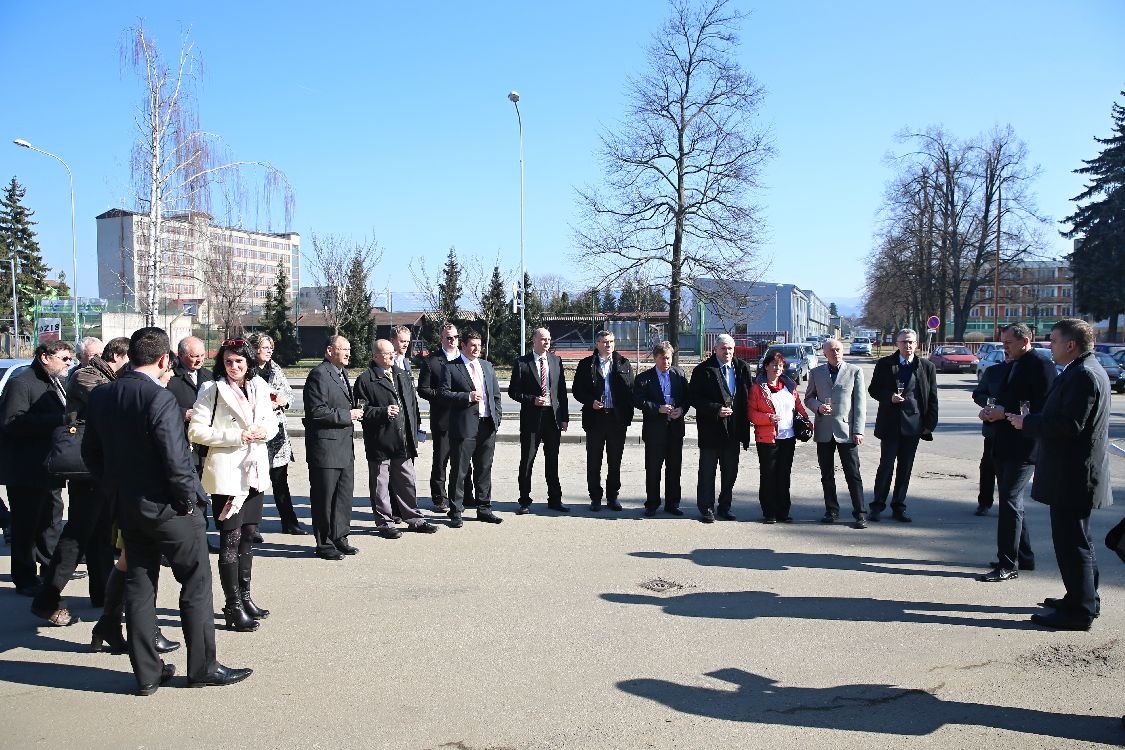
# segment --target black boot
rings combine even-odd
[[[114,654],[121,654],[127,652],[127,644],[122,632],[121,625],[124,607],[125,574],[117,568],[112,567],[106,582],[103,614],[95,625],[92,632],[91,649],[96,652],[107,651]]]
[[[248,615],[243,606],[239,591],[238,574],[239,562],[227,563],[220,562],[218,566],[220,581],[225,597],[225,604],[223,612],[227,629],[239,632],[250,632],[258,629],[259,623]]]
[[[156,630],[154,640],[157,652],[163,654],[174,651],[180,648],[181,643],[167,639],[162,633],[159,627]]]
[[[255,620],[263,619],[269,616],[269,610],[258,607],[251,598],[250,587],[252,575],[253,552],[238,554],[238,580],[241,600],[245,613]]]

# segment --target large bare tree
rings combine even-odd
[[[346,305],[346,291],[349,284],[349,276],[371,280],[375,268],[382,259],[383,252],[374,238],[357,241],[338,235],[319,235],[312,232],[311,239],[313,257],[310,272],[320,291],[319,295],[325,311],[326,323],[333,333],[338,333],[342,324],[348,316]],[[359,267],[358,275],[353,267],[358,261]],[[364,284],[363,292],[367,294],[368,284]]]
[[[764,90],[738,61],[738,29],[744,17],[729,0],[710,0],[704,5],[688,0],[671,0],[671,15],[648,46],[648,71],[628,84],[629,110],[620,129],[602,135],[605,187],[578,191],[585,216],[575,234],[585,263],[592,261],[601,286],[614,286],[623,275],[636,272],[667,284],[673,342],[679,329],[685,289],[704,294],[695,284],[697,278],[753,280],[759,275],[755,250],[761,240],[759,210],[751,198],[764,162],[774,153],[766,131],[756,121]]]

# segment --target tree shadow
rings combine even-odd
[[[652,559],[684,559],[701,566],[770,571],[778,571],[799,568],[854,571],[913,576],[925,576],[959,578],[972,578],[977,574],[957,572],[940,569],[916,569],[892,566],[939,566],[946,567],[957,564],[948,561],[899,558],[857,556],[792,552],[779,552],[762,548],[741,549],[696,549],[689,553],[668,553],[656,551],[638,551],[629,553],[630,556]]]
[[[943,700],[934,694],[935,689],[906,688],[877,684],[857,684],[818,688],[780,687],[775,680],[737,668],[725,668],[704,675],[727,685],[717,688],[702,687],[655,679],[634,679],[617,682],[617,687],[627,693],[659,703],[681,713],[732,721],[911,736],[928,735],[948,725],[978,726],[1077,741],[1121,744],[1120,717],[1087,716],[985,704]]]
[[[952,603],[885,600],[868,597],[824,597],[786,596],[766,591],[738,591],[734,592],[696,592],[670,596],[607,593],[600,596],[604,601],[625,604],[643,604],[661,607],[666,614],[685,617],[750,620],[764,617],[853,622],[905,622],[1018,630],[1035,629],[1030,621],[962,616],[948,613],[1016,615],[1038,612],[1039,608]]]

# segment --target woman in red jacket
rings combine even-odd
[[[794,429],[795,411],[809,419],[797,391],[797,383],[783,375],[786,360],[778,351],[765,365],[755,378],[748,403],[749,420],[754,426],[760,476],[759,499],[763,514],[762,523],[791,522],[790,480],[796,440]]]

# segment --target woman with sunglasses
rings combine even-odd
[[[792,466],[795,451],[796,437],[794,429],[795,413],[799,413],[808,419],[808,415],[797,393],[797,384],[784,374],[786,360],[779,351],[762,366],[754,381],[748,404],[749,419],[754,426],[760,476],[759,499],[763,514],[762,523],[792,523],[790,490]]]
[[[249,337],[250,347],[256,354],[260,377],[267,382],[270,388],[270,397],[278,425],[278,433],[266,443],[270,462],[270,477],[274,502],[278,512],[283,534],[304,535],[308,532],[300,526],[294,509],[288,482],[288,466],[294,459],[291,440],[287,433],[285,411],[292,402],[294,394],[281,367],[273,359],[275,342],[268,334],[258,333]]]
[[[264,491],[270,490],[270,464],[266,443],[278,433],[278,424],[270,397],[270,387],[258,374],[258,358],[243,338],[226,340],[217,352],[213,384],[201,390],[194,407],[189,429],[190,442],[209,448],[203,464],[202,486],[212,497],[214,517],[220,531],[219,576],[225,597],[224,616],[227,629],[243,632],[253,631],[270,612],[255,605],[250,594],[253,557],[252,541],[262,517]]]

